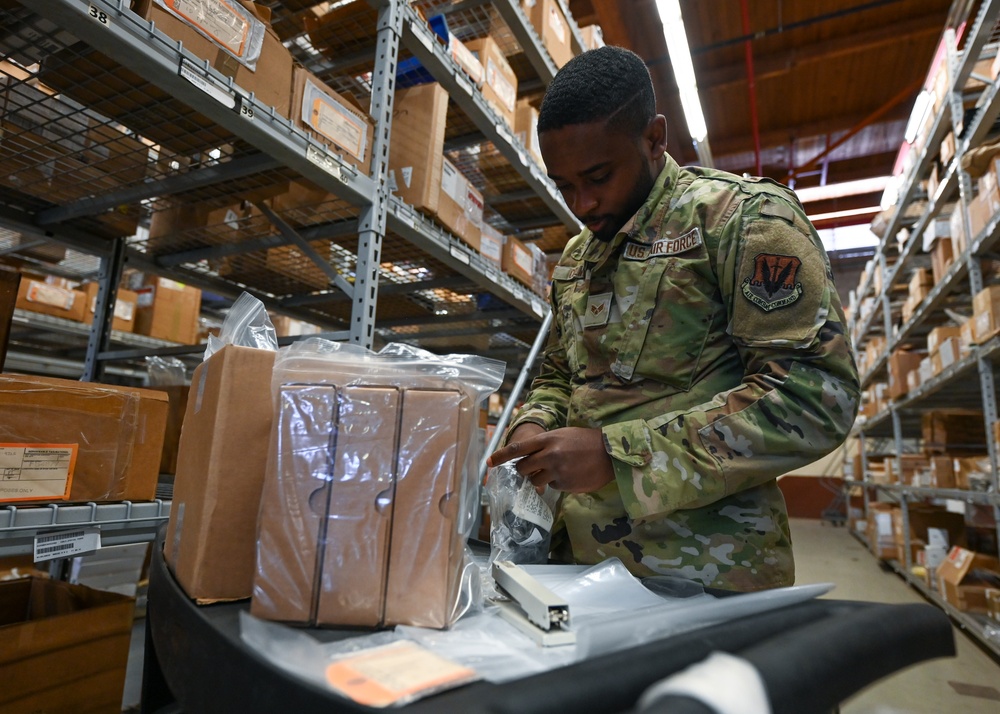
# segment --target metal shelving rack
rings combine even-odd
[[[992,507],[1000,541],[1000,494],[997,465],[998,447],[992,435],[992,425],[997,419],[996,379],[1000,370],[1000,337],[995,337],[920,385],[871,418],[860,418],[853,432],[859,439],[862,472],[845,483],[845,488],[862,491],[866,515],[870,498],[879,494],[902,505],[904,561],[889,561],[892,568],[918,591],[944,609],[959,624],[996,654],[1000,654],[1000,641],[988,635],[987,620],[956,609],[911,572],[908,504],[927,500],[960,502]],[[895,324],[891,297],[892,285],[903,282],[904,270],[913,264],[925,229],[957,192],[955,209],[963,212],[965,236],[971,235],[968,208],[972,195],[972,182],[962,167],[962,156],[983,141],[1000,113],[1000,81],[988,85],[978,100],[977,109],[968,126],[964,126],[963,88],[982,52],[993,37],[1000,15],[1000,2],[986,1],[981,5],[967,35],[962,53],[957,50],[954,31],[944,32],[951,81],[946,100],[934,118],[927,142],[905,179],[894,212],[874,256],[884,277],[882,293],[876,295],[872,311],[861,319],[853,318],[850,329],[856,347],[878,333],[886,337],[885,351],[861,377],[864,388],[885,376],[890,353],[913,338],[928,333],[934,316],[942,313],[949,299],[967,293],[969,299],[984,287],[980,261],[1000,243],[1000,216],[995,216],[979,234],[971,237],[964,253],[956,256],[952,265],[905,324]],[[868,465],[871,443],[881,444],[885,456],[896,456],[896,471],[902,473],[900,454],[904,454],[905,441],[920,432],[920,416],[923,411],[948,407],[982,409],[993,476],[986,491],[923,488],[905,485],[874,483]],[[915,223],[906,226],[907,209],[920,198],[920,184],[948,129],[958,138],[956,153],[945,170],[937,190]],[[873,270],[860,287],[858,305],[874,287]],[[911,231],[903,244],[898,246],[895,234],[905,226]]]
[[[82,357],[85,379],[97,380],[105,373],[132,376],[121,363],[150,354],[189,354],[200,348],[111,331],[112,307],[124,264],[233,297],[245,289],[261,298],[269,309],[323,326],[326,337],[374,347],[378,341],[453,341],[471,333],[490,336],[489,355],[524,356],[549,312],[546,301],[388,191],[388,143],[390,142],[396,66],[402,52],[414,55],[449,92],[455,102],[481,135],[505,159],[550,215],[546,222],[578,231],[579,225],[543,171],[446,52],[408,1],[367,0],[378,16],[370,73],[343,79],[323,76],[335,89],[368,95],[375,125],[372,170],[368,176],[130,10],[128,0],[53,0],[45,3],[22,2],[0,8],[0,60],[27,52],[41,67],[23,62],[29,80],[0,74],[2,103],[10,89],[44,80],[45,57],[54,53],[87,60],[96,52],[132,73],[150,103],[207,119],[210,130],[225,138],[221,150],[186,153],[141,140],[130,125],[135,116],[100,114],[87,105],[65,102],[73,108],[43,122],[43,132],[76,121],[75,134],[53,134],[53,145],[14,149],[3,171],[30,173],[56,165],[57,191],[0,181],[0,225],[29,241],[53,241],[99,258],[99,284],[93,327],[18,311],[15,323],[77,343],[76,360],[51,359],[51,368],[71,370]],[[144,224],[151,214],[191,201],[214,207],[226,205],[240,193],[303,178],[329,193],[324,204],[240,225],[239,235],[217,240],[196,231],[171,236],[163,245],[140,230],[135,236],[110,231],[101,221],[118,210]],[[0,553],[25,552],[37,532],[97,525],[111,544],[150,540],[167,517],[171,502],[0,507]],[[492,6],[544,87],[555,73],[555,66],[516,0],[494,0]],[[80,176],[100,175],[89,185],[72,170],[59,174],[60,152],[71,153],[94,124],[119,138],[99,145],[111,157],[143,165],[141,177],[99,160],[81,170]],[[296,246],[305,258],[282,274],[268,271],[267,250]],[[312,71],[323,66],[318,52],[303,50],[302,35],[287,43]],[[487,308],[476,305],[476,293],[489,293],[507,306]],[[135,144],[132,155],[115,157],[119,142]],[[582,44],[575,23],[570,24],[576,46]],[[502,227],[509,224],[500,213],[493,216]]]

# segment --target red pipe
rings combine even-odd
[[[754,144],[756,175],[760,176],[762,172],[760,137],[759,123],[751,41],[748,0],[741,0],[742,22],[742,30],[746,39],[744,43],[751,119]]]

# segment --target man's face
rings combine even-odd
[[[550,176],[572,212],[600,240],[609,242],[645,201],[662,165],[663,146],[657,147],[655,139],[652,144],[647,136],[633,137],[621,132],[608,130],[603,121],[571,125],[543,132],[539,136],[540,149]]]

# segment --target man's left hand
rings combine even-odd
[[[487,460],[487,465],[493,467],[522,456],[516,467],[520,474],[529,479],[540,493],[547,485],[554,489],[569,493],[585,493],[597,491],[615,478],[611,459],[605,448],[603,435],[600,429],[565,427],[537,434],[521,440],[514,441],[494,452]]]

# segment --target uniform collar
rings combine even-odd
[[[680,170],[678,165],[668,154],[664,152],[665,164],[646,199],[633,216],[629,219],[612,240],[606,242],[595,239],[589,229],[584,227],[584,241],[579,258],[596,265],[603,262],[614,253],[625,239],[633,239],[639,237],[649,225],[658,207],[666,196],[676,185]]]

